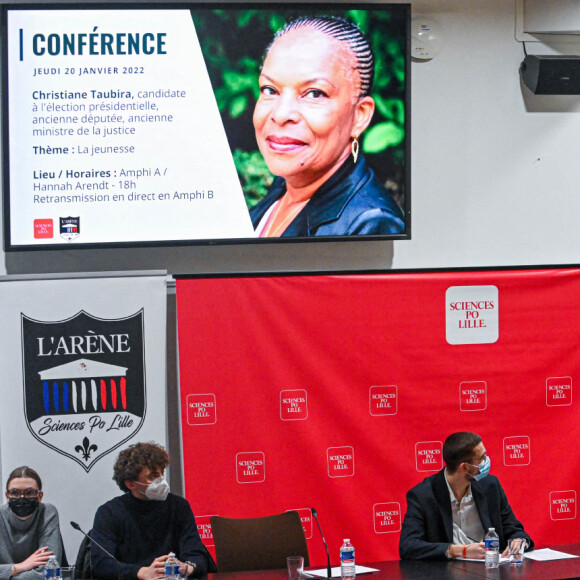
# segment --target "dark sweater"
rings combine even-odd
[[[165,501],[153,501],[136,499],[130,492],[109,501],[98,508],[95,517],[91,536],[120,562],[122,577],[126,579],[135,579],[140,568],[150,566],[155,558],[174,552],[180,561],[190,561],[197,565],[195,576],[206,574],[208,567],[207,551],[202,543],[190,505],[185,499],[170,493]],[[119,576],[119,569],[115,562],[93,544],[91,548],[92,565],[97,577],[104,580],[117,580]]]

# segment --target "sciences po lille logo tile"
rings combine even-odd
[[[505,466],[525,466],[529,465],[531,460],[530,439],[528,436],[513,436],[504,438],[503,450]]]
[[[350,477],[354,475],[354,451],[353,447],[347,446],[342,447],[332,447],[327,449],[327,455],[328,473],[329,477]]]
[[[263,452],[255,451],[257,452],[241,452],[236,455],[236,470],[237,482],[241,484],[254,483],[260,483],[265,481],[266,474],[265,455]]]
[[[306,420],[308,417],[308,408],[307,391],[303,389],[295,389],[293,390],[282,390],[280,393],[280,416],[281,420],[286,421]]]
[[[397,414],[398,408],[398,390],[396,385],[387,385],[385,386],[371,386],[369,393],[369,408],[370,414],[374,416],[391,415]]]
[[[374,522],[374,529],[376,534],[399,532],[401,529],[401,510],[399,502],[387,502],[385,503],[378,503],[373,506]]]
[[[568,406],[572,404],[572,378],[568,376],[564,377],[551,377],[546,380],[546,402],[547,406]]]
[[[428,441],[426,442],[417,442],[415,446],[416,464],[417,471],[421,472],[430,471],[437,471],[441,470],[443,466],[442,461],[442,441]]]

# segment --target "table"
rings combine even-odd
[[[447,562],[433,561],[388,561],[363,564],[370,567],[377,568],[378,572],[362,575],[360,579],[373,580],[480,580],[484,579],[499,580],[554,580],[573,579],[580,580],[580,558],[540,562],[525,559],[521,567],[513,567],[508,564],[503,564],[497,569],[487,570],[482,562],[466,562],[451,560]],[[288,580],[286,569],[245,572],[236,572],[209,574],[207,580]],[[554,549],[576,555],[580,555],[580,543],[550,546]]]
[[[476,577],[497,580],[547,580],[580,579],[580,558],[541,562],[525,559],[521,567],[513,567],[508,564],[502,565],[498,569],[487,570],[483,564],[475,562],[463,562],[453,561],[448,564],[453,567],[461,568],[468,578]],[[556,550],[580,556],[580,543],[548,546]]]
[[[458,567],[452,567],[446,562],[400,561],[382,561],[363,565],[375,568],[379,568],[378,572],[361,575],[357,578],[363,580],[463,580],[468,579],[481,580],[481,576],[470,575]],[[288,575],[286,569],[280,570],[270,570],[247,572],[236,572],[209,574],[207,580],[288,580]],[[477,563],[470,563],[476,566],[484,566]]]

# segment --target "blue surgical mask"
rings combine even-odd
[[[488,455],[486,458],[481,464],[477,465],[468,464],[479,469],[479,473],[472,476],[476,481],[480,481],[488,475],[490,471],[490,459]]]

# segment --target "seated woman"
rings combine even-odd
[[[59,527],[59,519],[57,509],[51,504],[42,503],[43,496],[41,480],[37,472],[25,465],[13,470],[7,480],[5,497],[8,503],[0,506],[0,580],[19,577],[23,580],[39,580],[44,577],[42,566],[47,562],[50,555],[54,554],[62,567],[63,564],[63,545]]]

